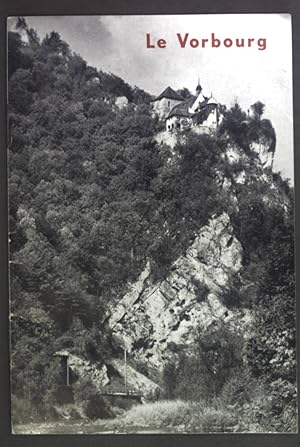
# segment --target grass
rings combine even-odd
[[[118,421],[118,425],[125,427],[141,427],[170,432],[170,431],[191,432],[216,432],[229,430],[233,430],[238,423],[237,418],[228,410],[220,407],[217,402],[209,405],[207,402],[191,402],[179,400],[170,401],[165,400],[152,403],[147,403],[143,405],[138,405],[132,408]]]

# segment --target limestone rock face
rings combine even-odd
[[[241,171],[237,174],[234,176],[234,179],[235,183],[240,184],[245,184],[247,177],[247,175],[245,171],[243,170]]]
[[[135,370],[134,368],[127,364],[126,369],[126,380],[128,389],[133,389],[137,391],[140,391],[143,395],[148,397],[155,394],[161,388],[157,384],[144,375]],[[124,362],[119,359],[114,359],[109,362],[124,380],[125,375],[125,371]]]
[[[149,277],[150,273],[150,266],[148,262],[145,269],[141,274],[137,281],[131,286],[130,290],[123,298],[113,310],[110,319],[110,327],[113,328],[123,317],[126,313],[135,303],[139,298],[143,292],[145,288],[146,282]]]
[[[241,315],[235,315],[224,306],[220,299],[223,290],[228,284],[229,277],[241,269],[242,253],[242,248],[239,241],[235,238],[228,214],[224,213],[218,217],[214,216],[199,232],[194,241],[185,254],[178,258],[171,268],[171,272],[166,279],[159,283],[153,284],[149,278],[149,269],[145,271],[130,291],[126,294],[108,320],[114,334],[130,352],[132,357],[148,362],[149,366],[161,368],[164,362],[171,354],[170,346],[175,343],[188,345],[193,343],[194,337],[193,329],[197,326],[207,327],[216,319],[227,319],[232,320],[242,318]]]
[[[250,146],[253,151],[257,154],[264,169],[265,168],[272,168],[273,156],[273,152],[269,151],[270,146],[272,142],[267,142],[261,141],[263,142],[255,143],[257,142],[252,142]]]
[[[260,163],[260,167],[264,169],[268,168],[272,168],[273,159],[274,153],[271,149],[273,143],[271,139],[261,137],[259,142],[250,142],[250,148],[258,157]],[[236,165],[241,161],[245,163],[249,162],[249,155],[246,155],[242,149],[236,145],[229,143],[224,154],[223,153],[223,158],[226,158],[230,165]]]
[[[240,149],[236,146],[232,145],[228,145],[225,155],[229,163],[229,164],[233,165],[239,162],[243,155]]]
[[[177,156],[176,152],[174,151],[173,150],[175,147],[177,143],[181,143],[185,141],[185,135],[179,132],[170,132],[165,130],[160,132],[155,136],[155,140],[156,140],[158,144],[162,145],[165,144],[169,146],[172,150],[172,156]]]
[[[115,103],[115,104],[118,109],[122,109],[128,106],[128,102],[129,102],[127,98],[124,96],[120,96],[116,98]]]

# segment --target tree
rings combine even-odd
[[[263,114],[265,109],[265,105],[260,101],[258,101],[256,102],[250,106],[253,113],[253,118],[256,120],[260,120]]]
[[[17,19],[16,28],[18,30],[25,32],[27,36],[29,44],[34,47],[38,49],[40,42],[38,36],[36,32],[33,28],[29,28],[27,23],[24,17],[19,16]]]
[[[178,89],[177,92],[182,98],[187,99],[191,97],[192,97],[192,93],[185,87],[181,88],[183,89]]]
[[[165,390],[168,398],[180,398],[188,400],[200,400],[219,396],[224,386],[230,378],[238,376],[242,369],[245,344],[242,334],[228,327],[223,323],[215,322],[206,328],[198,327],[195,331],[195,344],[187,350],[185,346],[178,346],[173,360],[166,363],[163,374]]]
[[[222,137],[228,135],[232,142],[236,144],[244,149],[248,147],[249,142],[247,136],[247,116],[245,112],[241,109],[240,105],[236,102],[229,110],[224,110],[223,115],[223,119],[219,129],[219,133]]]
[[[243,351],[245,343],[243,339],[243,334],[233,330],[224,323],[210,325],[206,330],[200,329],[198,335],[197,342],[197,351],[200,364],[202,365],[203,375],[207,385],[207,388],[211,388],[213,395],[218,395],[229,378],[236,374],[241,370],[243,363]]]
[[[56,53],[59,55],[64,56],[69,56],[70,54],[70,50],[68,44],[62,40],[60,36],[57,32],[53,31],[49,34],[46,34],[45,38],[43,39],[41,47],[45,55],[47,54]]]

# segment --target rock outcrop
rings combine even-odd
[[[270,168],[272,169],[274,154],[274,152],[270,150],[271,145],[271,141],[265,141],[263,140],[259,142],[252,142],[250,146],[251,150],[255,152],[257,154],[263,168]]]
[[[130,287],[130,290],[123,298],[114,309],[112,309],[110,320],[110,327],[114,328],[117,323],[123,318],[126,313],[135,303],[140,297],[144,291],[151,272],[149,263],[147,263],[146,267],[139,277],[137,281]]]
[[[142,393],[144,397],[154,396],[160,389],[159,385],[158,385],[150,379],[136,370],[128,364],[126,366],[126,381],[128,389],[133,389]],[[123,379],[125,379],[125,371],[124,362],[119,359],[114,359],[110,361],[110,365],[114,368]]]
[[[115,102],[115,106],[119,109],[121,110],[122,109],[128,106],[129,101],[128,101],[127,97],[123,96],[120,96],[116,98]]]
[[[184,143],[185,139],[185,135],[179,132],[170,132],[165,130],[160,132],[155,136],[155,139],[159,145],[167,145],[170,147],[173,156],[177,156],[178,154],[173,150],[178,143]]]
[[[166,279],[159,283],[153,284],[149,278],[149,268],[144,272],[120,302],[108,321],[114,335],[127,349],[133,357],[148,362],[149,366],[162,367],[164,362],[171,354],[170,346],[175,343],[188,345],[194,342],[194,330],[197,326],[208,327],[214,320],[221,319],[228,321],[237,321],[241,324],[244,317],[238,312],[229,311],[221,301],[222,292],[228,285],[229,278],[241,269],[242,253],[242,247],[234,235],[229,216],[224,212],[222,215],[212,217],[206,226],[201,228],[193,243],[186,252],[172,265],[170,273]]]
[[[55,353],[55,356],[62,356],[68,357],[68,365],[72,372],[74,372],[79,378],[84,379],[88,379],[92,384],[96,390],[100,390],[110,382],[107,372],[107,366],[104,364],[100,366],[87,360],[66,351],[59,351]]]

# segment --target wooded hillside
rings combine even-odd
[[[12,391],[16,417],[22,418],[26,414],[51,414],[57,386],[53,352],[66,349],[100,364],[116,354],[118,349],[105,325],[104,316],[121,298],[150,261],[153,281],[161,281],[169,273],[173,263],[192,243],[199,230],[211,216],[227,212],[243,250],[243,269],[239,277],[233,277],[222,298],[228,308],[250,309],[255,320],[255,330],[247,343],[243,362],[234,355],[230,358],[237,363],[235,381],[246,363],[250,376],[235,386],[240,389],[242,404],[249,403],[247,381],[258,380],[265,385],[270,397],[260,416],[251,409],[258,422],[275,418],[280,429],[292,430],[295,407],[295,320],[293,190],[280,174],[262,170],[257,157],[251,150],[251,143],[275,135],[272,125],[259,114],[251,123],[250,129],[243,126],[246,116],[238,105],[224,111],[223,124],[216,135],[193,135],[187,132],[184,141],[176,144],[176,158],[168,145],[159,145],[154,138],[163,126],[151,112],[150,95],[137,87],[132,87],[117,76],[91,67],[54,32],[40,40],[35,31],[19,20],[19,32],[9,32],[8,70],[9,74],[9,217],[11,314],[43,329],[23,330],[18,319],[12,319]],[[191,396],[193,383],[198,371],[193,359],[185,358],[182,351],[176,364],[165,366],[166,396],[171,388],[173,397]],[[205,333],[200,341],[201,353],[222,352],[217,338],[228,334]],[[235,166],[229,163],[225,153],[231,143],[245,155]],[[115,99],[121,96],[127,97],[128,105],[120,108]],[[235,181],[239,172],[246,172],[246,182],[242,184]],[[230,179],[233,188],[225,189],[219,177]],[[226,373],[220,384],[219,395],[229,381]],[[208,366],[203,380],[209,381],[213,370]],[[239,350],[234,339],[230,348]]]

